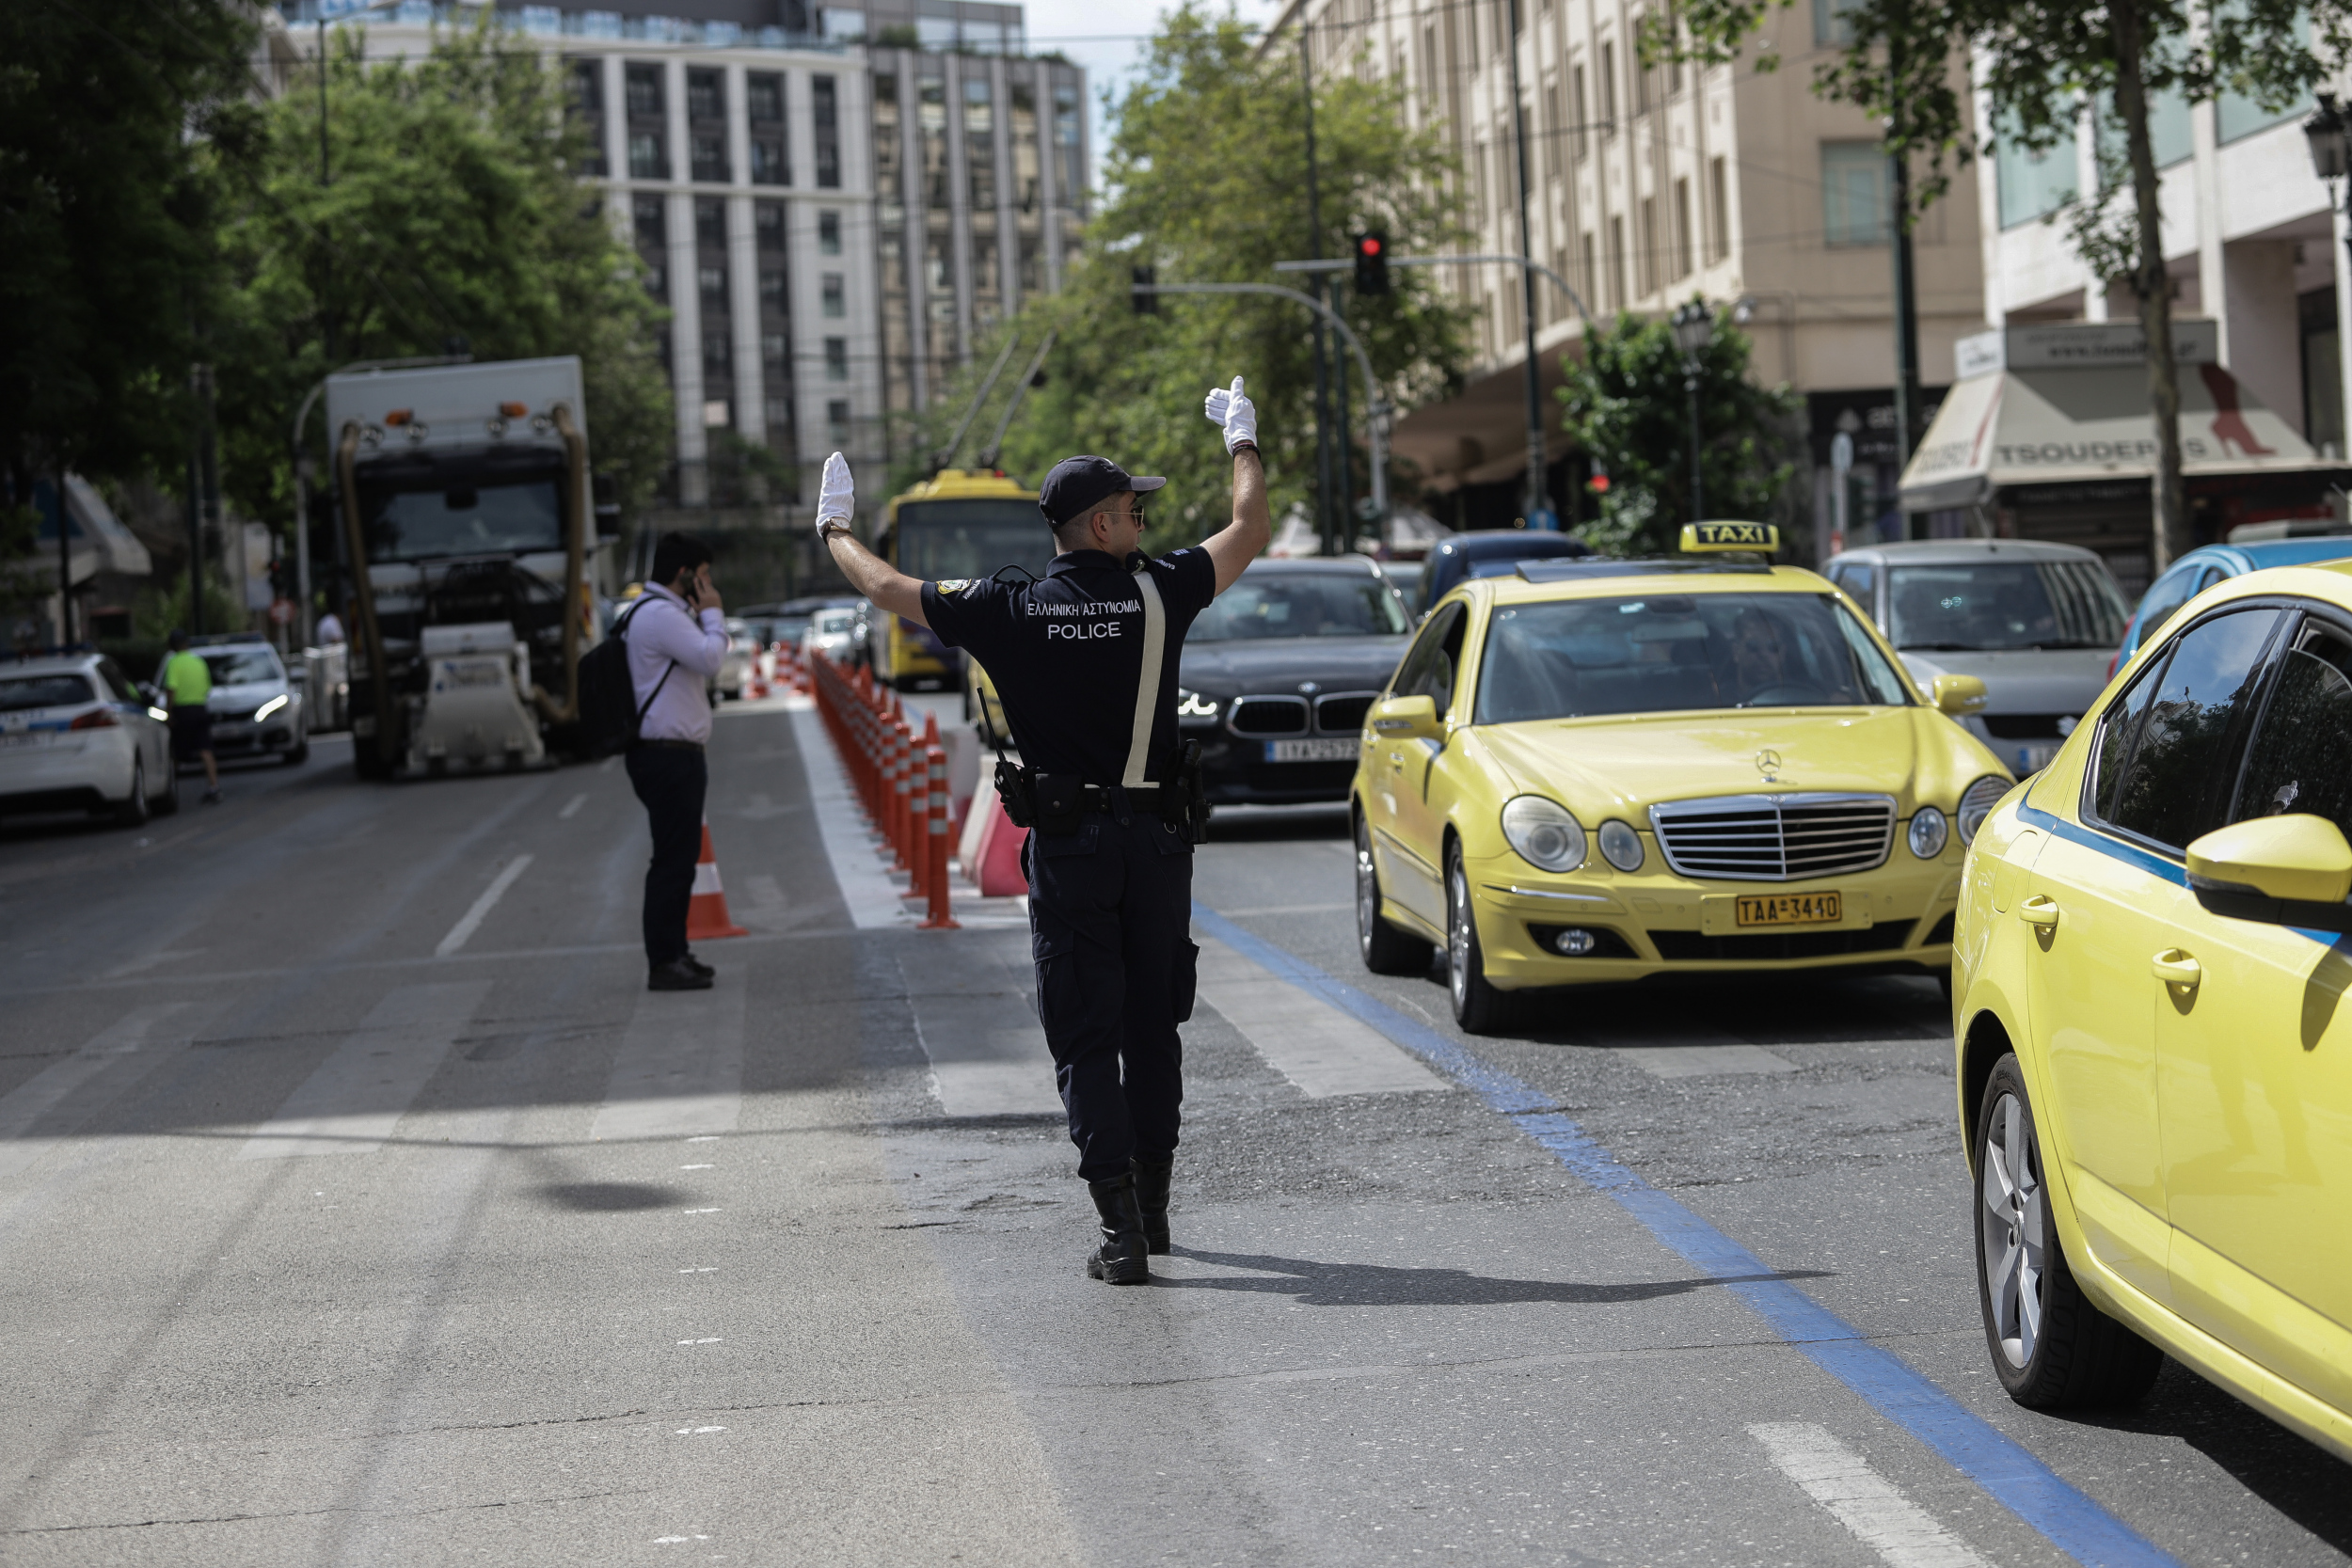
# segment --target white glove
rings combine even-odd
[[[854,490],[850,467],[840,451],[835,451],[828,457],[823,468],[816,515],[816,526],[821,541],[833,526],[848,527],[853,511]]]
[[[1206,395],[1203,407],[1207,418],[1221,428],[1229,454],[1242,444],[1255,445],[1257,440],[1256,409],[1244,391],[1244,378],[1236,375],[1230,388],[1215,388]]]

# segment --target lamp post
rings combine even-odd
[[[1677,309],[1671,319],[1672,333],[1684,359],[1686,391],[1688,398],[1691,452],[1691,522],[1705,517],[1703,484],[1699,391],[1702,356],[1711,341],[1714,329],[1713,314],[1702,299],[1694,298]]]

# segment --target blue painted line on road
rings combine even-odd
[[[1486,1062],[1461,1045],[1195,902],[1195,926],[1279,977],[1339,1008],[1417,1054],[1513,1120],[1571,1172],[1621,1205],[1662,1243],[1711,1275],[1740,1281],[1727,1285],[1779,1336],[1937,1454],[2076,1561],[2100,1568],[2181,1568],[2175,1560],[1898,1357],[1788,1281],[1756,1278],[1774,1272],[1747,1248],[1623,1164],[1533,1086]]]

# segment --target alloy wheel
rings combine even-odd
[[[1470,901],[1466,877],[1457,858],[1449,870],[1447,940],[1449,965],[1449,984],[1457,1014],[1468,1005],[1472,953]]]
[[[2043,1252],[2044,1201],[2037,1142],[2021,1100],[2005,1093],[1994,1108],[1983,1149],[1980,1187],[1981,1262],[2000,1351],[2012,1368],[2023,1370],[2031,1361],[2040,1338],[2047,1301]]]

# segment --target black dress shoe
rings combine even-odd
[[[702,961],[689,950],[684,956],[681,961],[690,969],[707,977],[715,976],[715,968]]]
[[[1086,1266],[1089,1276],[1118,1286],[1149,1283],[1146,1242],[1133,1175],[1123,1175],[1107,1180],[1089,1182],[1089,1191],[1099,1212],[1102,1239],[1100,1246],[1089,1254]]]
[[[714,984],[711,972],[691,967],[684,958],[678,958],[650,968],[648,990],[656,991],[679,991],[709,990]]]

